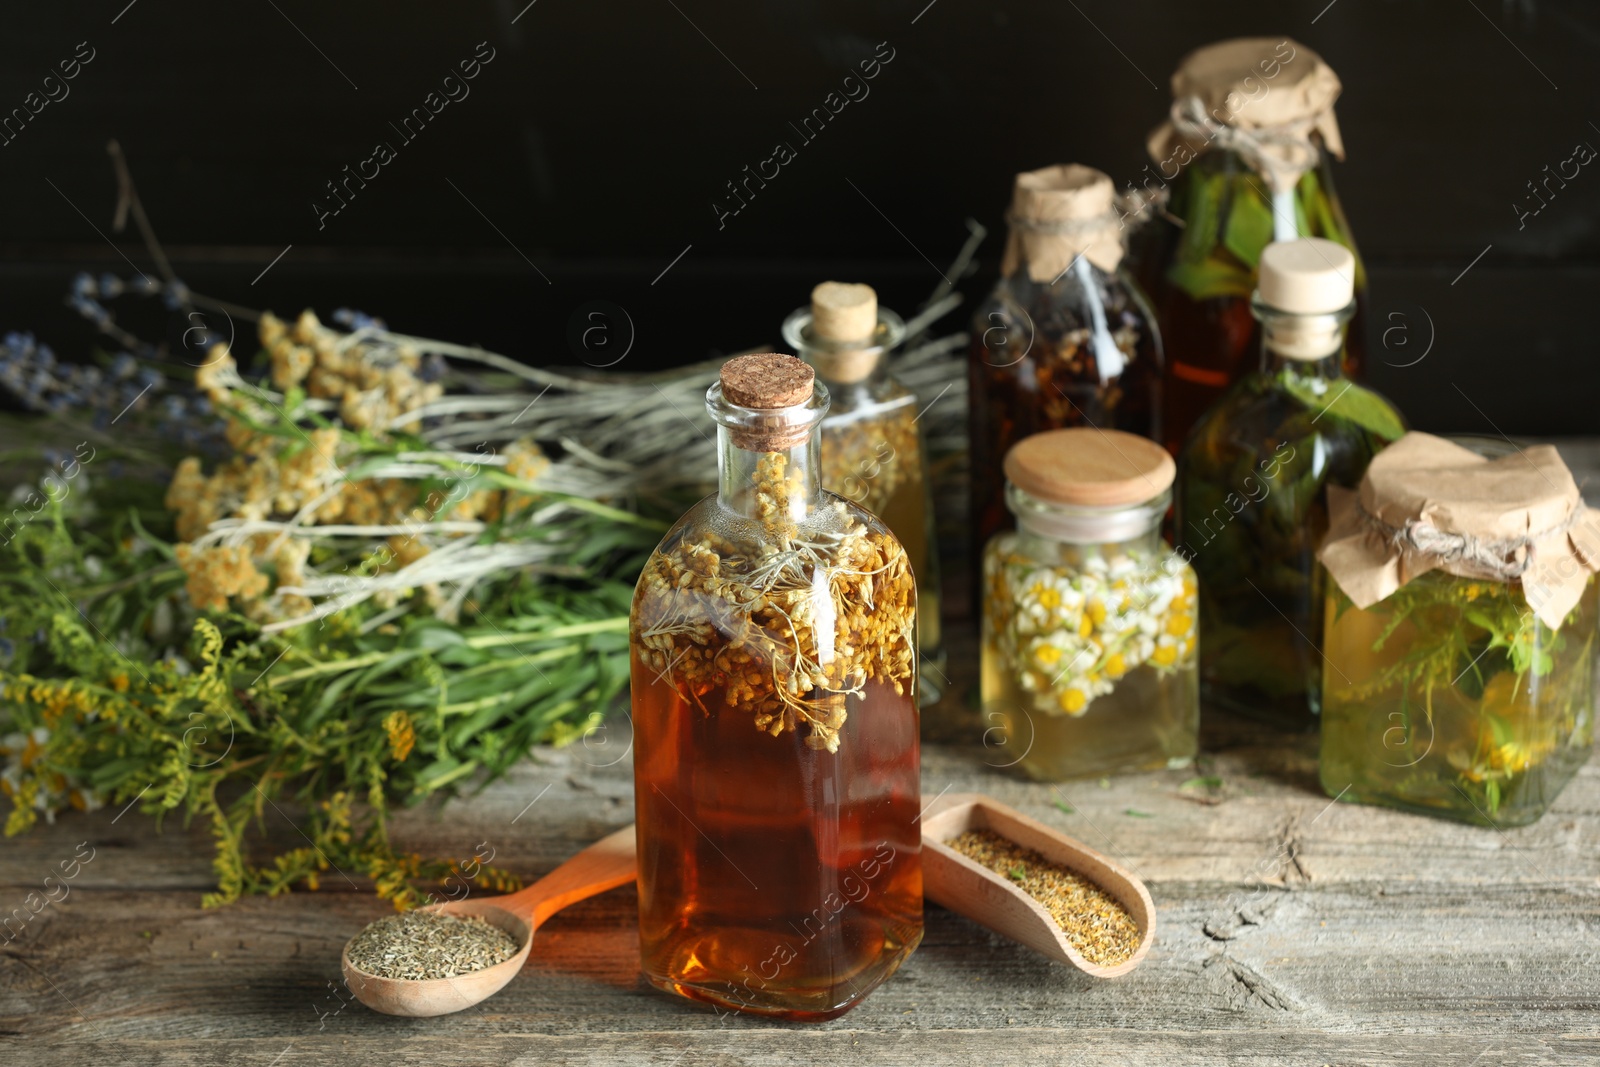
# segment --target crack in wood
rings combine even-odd
[[[1302,857],[1303,843],[1302,830],[1299,813],[1294,813],[1285,818],[1278,828],[1274,838],[1276,844],[1275,855],[1278,861],[1278,873],[1268,881],[1287,887],[1309,884],[1313,879],[1313,875]]]
[[[1223,952],[1209,957],[1202,965],[1203,969],[1221,989],[1231,1011],[1246,1011],[1253,1005],[1259,1005],[1275,1011],[1298,1011],[1301,1007],[1286,991],[1279,988],[1263,975]]]
[[[1245,928],[1263,925],[1270,919],[1277,909],[1278,901],[1274,899],[1265,901],[1257,900],[1249,901],[1235,909],[1231,914],[1223,918],[1207,920],[1202,926],[1202,931],[1211,939],[1219,942],[1231,940],[1243,932]]]

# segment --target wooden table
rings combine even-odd
[[[173,824],[159,835],[139,813],[74,815],[0,846],[0,915],[12,910],[85,841],[94,851],[62,903],[46,909],[0,951],[0,1063],[279,1067],[369,1064],[483,1065],[588,1063],[669,1065],[858,1063],[887,1064],[1049,1063],[1055,1067],[1206,1064],[1550,1065],[1600,1062],[1600,766],[1592,761],[1536,826],[1500,832],[1328,801],[1316,784],[1314,739],[1272,735],[1219,715],[1208,715],[1202,768],[1053,787],[1028,783],[994,766],[1009,758],[980,744],[981,725],[957,712],[929,719],[941,741],[925,747],[924,790],[985,792],[1118,858],[1146,880],[1160,910],[1157,941],[1145,964],[1126,978],[1097,983],[930,904],[924,943],[898,975],[840,1021],[812,1027],[727,1017],[645,988],[639,980],[631,887],[574,906],[540,930],[526,971],[500,995],[470,1011],[426,1021],[385,1018],[339,999],[339,949],[362,924],[388,912],[359,879],[328,875],[320,891],[202,911],[198,898],[213,882],[206,837]],[[394,831],[403,846],[432,854],[467,855],[487,841],[499,864],[533,877],[632,817],[632,780],[623,737],[544,752],[472,801],[401,815]],[[1203,805],[1179,785],[1198,772],[1222,778],[1222,801]],[[1600,471],[1600,447],[1571,449],[1574,468]],[[268,811],[284,847],[299,840],[287,817]]]

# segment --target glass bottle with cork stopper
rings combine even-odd
[[[660,989],[739,1010],[800,1020],[837,1017],[891,974],[921,941],[922,927],[915,585],[905,550],[876,516],[821,489],[816,430],[828,409],[828,392],[804,362],[787,355],[751,355],[729,361],[707,394],[707,407],[718,427],[719,491],[686,512],[651,556],[637,584],[630,624],[641,953],[644,977]]]
[[[1355,257],[1341,245],[1315,237],[1268,245],[1261,255],[1259,286],[1251,304],[1263,330],[1262,368],[1238,381],[1198,423],[1179,459],[1176,531],[1200,579],[1201,685],[1206,699],[1291,729],[1313,729],[1320,706],[1323,573],[1314,554],[1328,527],[1327,488],[1356,486],[1376,453],[1405,432],[1402,418],[1386,399],[1343,378],[1341,369],[1346,327],[1354,311]]]
[[[1078,428],[1034,434],[1015,445],[1005,457],[1006,495],[1018,529],[993,537],[985,553],[985,599],[982,635],[982,701],[987,718],[1002,729],[1011,764],[1037,780],[1058,780],[1185,765],[1197,752],[1199,709],[1196,664],[1196,578],[1186,561],[1162,541],[1160,531],[1171,497],[1175,464],[1159,443],[1127,433]]]
[[[1146,296],[1122,267],[1125,246],[1111,179],[1101,171],[1070,163],[1016,175],[1001,281],[974,317],[969,365],[971,486],[975,534],[972,556],[977,561],[989,536],[1012,525],[1004,497],[1003,459],[1011,445],[1043,430],[1079,426],[1115,429],[1159,439],[1162,414],[1162,346]]]
[[[1242,38],[1213,43],[1186,55],[1171,78],[1173,100],[1168,119],[1147,139],[1151,161],[1137,194],[1151,202],[1165,201],[1166,222],[1153,218],[1136,243],[1141,281],[1152,296],[1166,343],[1165,443],[1176,456],[1196,422],[1235,380],[1252,370],[1259,341],[1249,305],[1263,248],[1273,243],[1315,236],[1344,245],[1352,254],[1358,318],[1344,355],[1346,374],[1359,374],[1362,343],[1359,312],[1365,301],[1365,274],[1332,179],[1330,158],[1344,159],[1344,148],[1333,106],[1341,91],[1340,78],[1314,50],[1287,38]]]
[[[917,585],[920,668],[919,701],[924,707],[938,701],[944,688],[939,565],[925,443],[918,421],[917,397],[890,374],[888,357],[905,337],[905,326],[897,314],[880,306],[871,286],[827,281],[813,288],[810,307],[797,309],[783,323],[784,340],[813,368],[830,393],[829,411],[819,427],[822,487],[861,506],[883,520],[906,550]]]

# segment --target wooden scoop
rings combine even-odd
[[[514,894],[431,905],[426,909],[460,917],[477,916],[508,933],[520,945],[517,953],[500,964],[447,979],[423,980],[390,979],[369,974],[351,964],[348,943],[342,956],[342,970],[350,990],[367,1006],[385,1014],[424,1018],[459,1011],[478,1003],[499,991],[520,971],[529,955],[534,931],[551,916],[570,904],[632,881],[636,876],[635,827],[629,824],[581,851],[537,882]]]
[[[1155,932],[1155,908],[1147,889],[1135,875],[1090,848],[986,796],[969,794],[944,796],[928,803],[922,821],[924,897],[967,917],[1050,958],[1071,965],[1094,977],[1108,978],[1127,974],[1146,957]],[[1137,949],[1128,960],[1110,967],[1093,964],[1080,955],[1045,908],[1015,883],[946,846],[945,842],[969,830],[990,830],[1096,883],[1122,904],[1132,916],[1141,934]]]

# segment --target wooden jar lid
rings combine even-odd
[[[720,377],[724,398],[741,407],[766,410],[796,406],[807,402],[812,396],[815,373],[813,368],[797,357],[785,354],[767,353],[740,356],[730,360],[721,367]]]
[[[1131,506],[1148,502],[1169,489],[1176,475],[1175,463],[1165,449],[1152,440],[1122,431],[1085,428],[1052,430],[1029,436],[1012,447],[1003,461],[1006,479],[1032,497],[1055,503],[1094,507]]]

